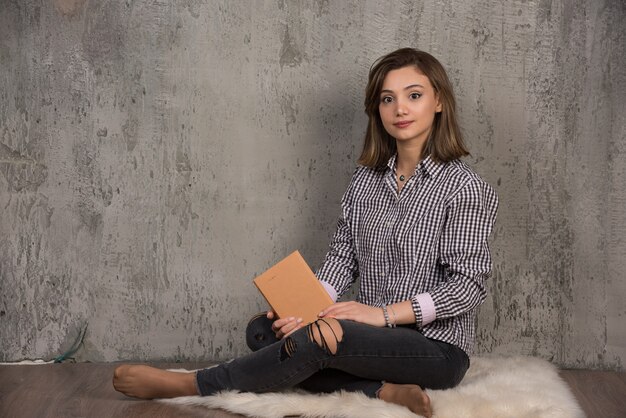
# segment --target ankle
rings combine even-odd
[[[417,385],[407,384],[395,384],[386,382],[379,390],[377,394],[379,399],[405,407],[417,414],[429,418],[432,416],[432,411],[430,403],[430,399],[426,393]]]

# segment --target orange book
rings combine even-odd
[[[333,301],[299,252],[295,251],[254,279],[255,284],[279,318],[294,317],[303,319],[303,323],[310,323],[318,319],[318,314],[333,303]]]

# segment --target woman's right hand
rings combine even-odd
[[[272,329],[278,339],[282,339],[288,336],[292,333],[304,326],[302,318],[290,317],[278,319],[272,323]],[[276,316],[274,312],[270,310],[267,313],[267,319],[274,319]]]

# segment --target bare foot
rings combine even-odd
[[[379,392],[379,398],[385,401],[401,405],[407,407],[413,412],[427,418],[432,418],[432,410],[429,396],[417,385],[385,383]]]
[[[114,370],[113,385],[116,390],[128,396],[145,399],[162,398],[169,398],[181,396],[185,396],[198,395],[195,381],[196,377],[196,373],[180,373],[167,371],[152,367],[141,365],[121,365]]]

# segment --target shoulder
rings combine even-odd
[[[378,183],[383,179],[388,169],[377,169],[359,165],[355,169],[351,181],[351,187],[368,187]]]
[[[387,169],[378,169],[365,166],[359,165],[354,169],[353,180],[365,180],[379,177],[383,176]]]
[[[462,160],[456,159],[443,164],[442,173],[451,181],[457,181],[461,183],[475,182],[482,183],[486,183],[479,174],[466,163]]]
[[[376,169],[360,165],[355,168],[350,182],[342,200],[345,204],[351,202],[355,198],[360,199],[364,196],[368,196],[374,193],[382,183],[386,172],[386,169]]]
[[[451,185],[452,192],[450,198],[454,200],[461,198],[478,199],[492,205],[497,205],[497,194],[491,185],[484,180],[476,171],[463,161],[457,159],[446,163],[442,169],[442,180]]]

